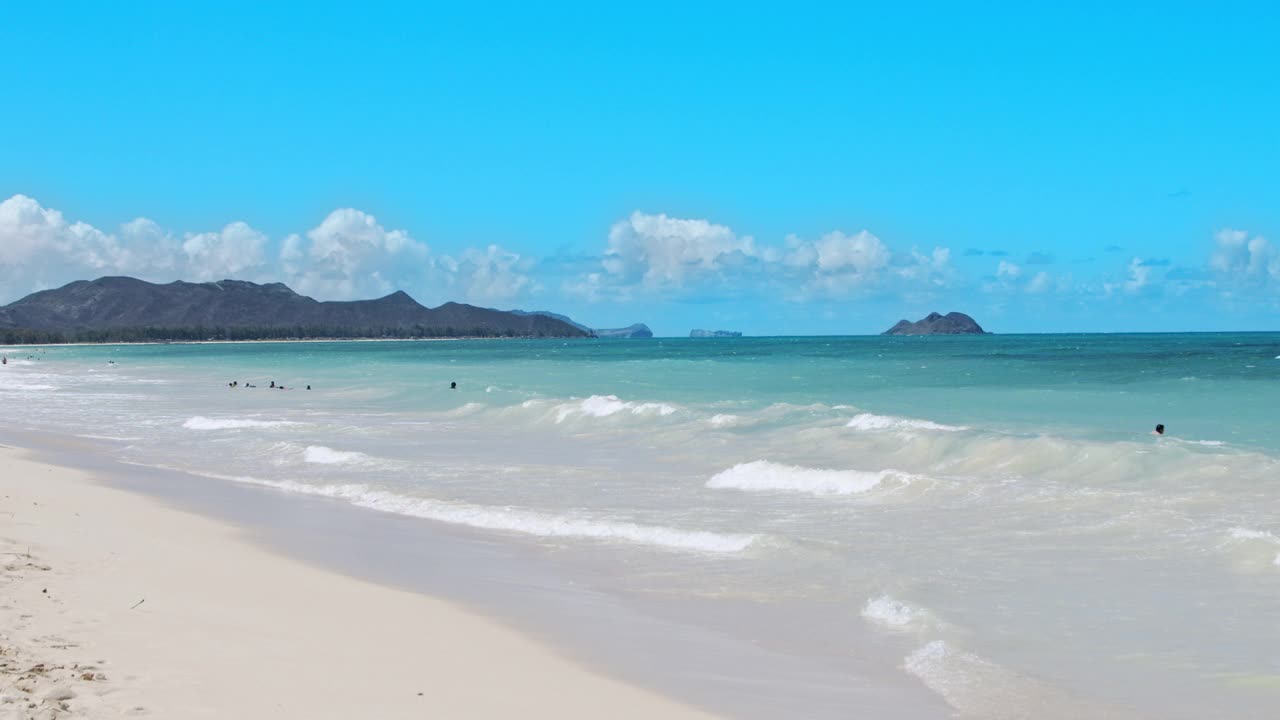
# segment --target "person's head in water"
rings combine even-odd
[[[1154,432],[1157,435],[1163,435],[1165,431],[1165,426],[1162,424],[1156,424]]]
[[[455,382],[451,382],[450,385],[450,389],[457,389],[457,383]]]

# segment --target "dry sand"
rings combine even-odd
[[[250,543],[236,528],[168,507],[152,499],[105,486],[84,473],[36,462],[21,450],[0,449],[0,718],[111,717],[215,718],[704,718],[710,716],[593,672],[502,625],[442,601],[357,580],[278,555]]]

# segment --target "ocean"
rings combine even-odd
[[[0,404],[8,428],[81,439],[112,460],[261,489],[280,498],[318,498],[475,539],[554,566],[580,592],[614,600],[664,626],[676,649],[682,632],[722,643],[717,667],[672,670],[699,703],[714,706],[721,686],[726,713],[767,717],[1170,718],[1271,718],[1280,702],[1280,334],[1241,334],[791,338],[194,344],[2,348],[10,363],[0,368]]]

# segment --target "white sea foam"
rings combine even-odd
[[[58,390],[57,386],[42,384],[4,384],[0,386],[0,390],[25,391],[47,391]]]
[[[897,600],[889,595],[883,595],[869,599],[861,611],[861,616],[869,621],[888,629],[901,630],[920,625],[926,617],[924,611]]]
[[[302,454],[305,462],[316,464],[345,464],[359,462],[367,460],[368,456],[358,452],[336,450],[325,446],[307,446]]]
[[[707,422],[713,427],[725,427],[737,424],[741,421],[738,416],[730,414],[717,414],[709,418]]]
[[[648,415],[667,416],[675,413],[677,409],[671,405],[663,403],[637,403],[624,401],[613,395],[594,395],[584,399],[555,406],[555,422],[559,424],[575,416],[602,418],[626,412],[636,415]],[[525,406],[530,406],[526,401]]]
[[[900,431],[925,430],[951,432],[963,431],[969,428],[962,426],[955,426],[936,423],[931,421],[893,416],[878,415],[871,413],[860,413],[849,420],[846,427],[867,431],[879,431],[883,430]]]
[[[1280,537],[1270,531],[1260,530],[1244,527],[1233,527],[1228,532],[1228,540],[1219,547],[1238,548],[1236,560],[1238,568],[1246,571],[1250,569],[1257,570],[1267,561],[1264,556],[1270,556],[1270,566],[1280,567]]]
[[[867,492],[889,479],[908,484],[915,476],[894,470],[868,471],[819,469],[792,466],[760,460],[736,465],[713,476],[706,484],[707,488],[740,490],[749,492],[774,491],[785,491],[809,493],[816,495],[847,495]]]
[[[965,718],[981,718],[985,720],[1023,720],[1030,717],[1039,720],[1076,720],[1080,718],[1113,719],[1134,717],[1132,710],[1084,700],[1058,687],[987,660],[975,654],[955,648],[943,640],[934,640],[904,658],[903,668],[939,695]]]
[[[1239,527],[1233,527],[1229,532],[1230,537],[1235,540],[1262,540],[1280,544],[1280,539],[1272,533],[1268,531],[1262,531],[1249,528]]]
[[[279,427],[297,425],[297,422],[273,420],[269,421],[246,418],[209,418],[201,416],[194,416],[184,422],[183,427],[190,430],[213,430],[234,429]]]
[[[360,484],[314,485],[286,480],[279,481],[240,476],[205,474],[211,477],[264,486],[289,492],[341,499],[359,507],[481,529],[510,532],[549,538],[578,538],[630,543],[664,549],[723,554],[737,553],[747,549],[759,539],[756,535],[690,530],[607,519],[567,515],[555,515],[509,507],[489,506],[412,497],[375,489]]]

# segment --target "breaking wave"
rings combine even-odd
[[[307,446],[303,452],[303,458],[305,462],[316,464],[343,464],[367,461],[369,457],[362,453],[349,451],[342,451],[323,446]]]
[[[878,487],[888,479],[904,484],[910,483],[915,476],[894,470],[868,471],[819,469],[785,465],[761,460],[736,465],[713,476],[706,484],[707,488],[722,489],[733,489],[750,492],[787,491],[807,493],[817,495],[847,495],[864,493]]]
[[[209,418],[201,416],[194,416],[184,422],[183,427],[190,430],[212,430],[277,427],[290,426],[300,424],[292,421],[269,421],[244,418]]]
[[[747,549],[760,539],[757,535],[717,533],[578,516],[549,514],[509,507],[489,506],[412,497],[374,489],[362,484],[312,485],[287,480],[279,481],[240,476],[205,474],[210,477],[273,488],[287,492],[340,499],[357,506],[380,511],[480,529],[510,532],[547,538],[576,538],[629,543],[671,550],[724,554],[737,553]]]
[[[899,601],[888,595],[881,596],[869,599],[861,611],[861,617],[875,624],[888,629],[899,630],[909,629],[921,625],[927,618],[927,613],[920,609]]]
[[[849,420],[846,427],[866,431],[903,431],[922,430],[952,432],[967,430],[967,426],[956,426],[941,424],[930,421],[902,417],[881,415],[870,413],[860,413]]]
[[[664,403],[637,403],[625,401],[613,395],[594,395],[582,400],[559,404],[554,409],[555,423],[560,424],[573,417],[585,417],[602,418],[625,412],[635,415],[645,415],[668,416],[678,411],[675,406]]]

